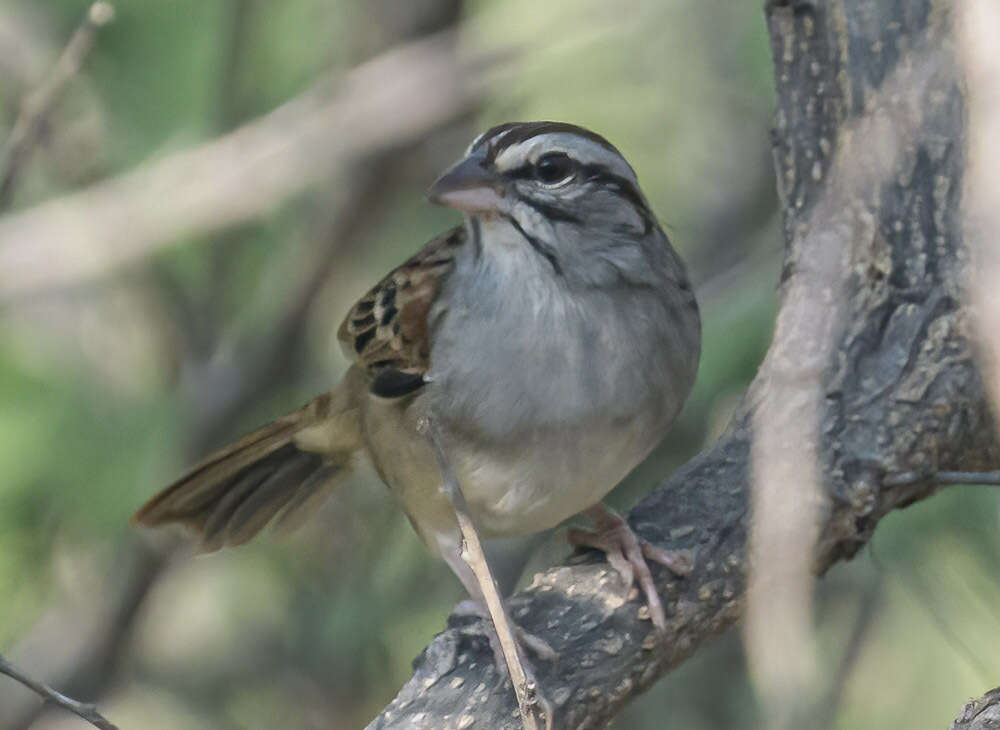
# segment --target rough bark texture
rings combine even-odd
[[[637,600],[624,601],[617,577],[597,555],[547,571],[511,600],[512,615],[529,631],[546,639],[561,656],[558,666],[537,662],[538,680],[556,709],[555,728],[601,728],[628,700],[739,619],[744,597],[749,504],[749,461],[753,415],[765,403],[772,409],[776,380],[785,398],[799,373],[815,367],[823,387],[817,444],[825,501],[816,554],[817,572],[856,553],[886,513],[932,494],[934,482],[920,477],[937,471],[995,469],[1000,461],[984,390],[973,361],[960,289],[965,262],[959,207],[964,159],[964,107],[951,56],[951,19],[945,0],[801,0],[766,4],[778,94],[773,143],[779,192],[784,210],[786,246],[778,327],[796,327],[808,352],[833,353],[822,362],[800,361],[795,350],[774,346],[724,437],[660,486],[631,512],[630,521],[640,534],[669,549],[691,551],[696,568],[686,579],[657,572],[669,622],[667,649],[657,651],[652,629]],[[416,659],[414,676],[369,728],[519,728],[511,686],[499,682],[487,643],[474,628],[455,622]],[[832,294],[838,311],[835,326],[814,331],[798,318],[806,298]],[[834,347],[809,349],[809,338],[833,337]]]
[[[979,698],[968,702],[948,730],[995,730],[1000,727],[1000,688],[994,688]]]

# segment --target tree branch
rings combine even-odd
[[[1000,471],[973,472],[943,471],[928,473],[912,471],[884,476],[883,484],[888,487],[899,486],[921,482],[931,485],[939,486],[956,485],[1000,485]]]
[[[27,162],[33,149],[43,132],[51,112],[66,86],[79,72],[96,39],[97,32],[114,19],[114,8],[109,2],[99,1],[90,6],[83,20],[70,39],[51,72],[39,87],[24,97],[20,111],[3,150],[3,156],[0,162],[0,212],[8,207],[12,198],[17,177]]]
[[[1000,687],[991,690],[979,698],[969,701],[963,708],[954,722],[949,726],[949,730],[994,730],[1000,726]]]
[[[858,552],[884,515],[934,493],[933,479],[894,483],[886,474],[993,470],[1000,466],[1000,455],[982,381],[972,358],[967,311],[962,302],[966,259],[960,216],[964,128],[963,98],[954,65],[950,13],[938,3],[851,0],[835,3],[785,0],[766,5],[779,97],[772,140],[785,226],[785,255],[778,329],[794,327],[806,338],[830,338],[833,347],[809,361],[781,348],[778,338],[724,435],[655,490],[630,513],[630,523],[644,537],[667,549],[692,551],[696,570],[683,580],[660,570],[657,581],[668,613],[668,639],[662,652],[637,600],[625,600],[614,572],[597,556],[586,556],[535,576],[532,585],[509,600],[512,615],[524,629],[545,639],[561,656],[558,664],[536,666],[538,682],[556,709],[555,728],[600,728],[629,700],[739,619],[745,602],[749,516],[749,461],[757,414],[799,407],[780,395],[795,378],[816,378],[821,390],[816,405],[816,470],[821,492],[813,569],[817,574]],[[518,728],[510,686],[495,686],[487,643],[454,618],[416,661],[414,675],[368,728]],[[807,285],[832,273],[838,317],[820,331],[804,316],[806,299],[827,297],[830,290]]]
[[[56,705],[80,717],[101,730],[118,730],[117,727],[100,714],[95,705],[80,702],[62,694],[43,683],[33,679],[22,672],[0,655],[0,673],[12,678],[32,690],[46,701]]]

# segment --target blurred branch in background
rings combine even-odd
[[[984,373],[995,412],[1000,412],[1000,275],[1000,50],[996,42],[1000,29],[1000,7],[988,0],[969,0],[963,6],[959,27],[962,34],[961,48],[969,101],[969,173],[966,183],[965,204],[966,230],[973,258],[970,292],[977,316],[973,319]]]
[[[35,681],[16,668],[0,655],[0,674],[10,677],[28,687],[46,701],[77,715],[91,724],[103,730],[118,730],[117,727],[100,714],[94,705],[79,702],[63,695],[45,684]]]
[[[994,414],[1000,413],[1000,266],[1000,47],[996,44],[1000,31],[1000,7],[990,0],[966,0],[961,6],[957,24],[960,54],[967,91],[968,119],[968,170],[963,198],[965,232],[971,253],[968,294],[974,314],[972,321],[977,343],[977,353]],[[949,730],[986,730],[1000,726],[1000,688],[994,688],[977,700],[967,703]],[[1000,474],[979,475],[993,482]]]
[[[0,162],[0,213],[9,206],[18,174],[27,162],[35,145],[44,134],[49,114],[67,85],[79,72],[94,43],[99,29],[113,20],[115,11],[110,3],[101,1],[91,5],[80,25],[70,39],[51,72],[37,88],[23,98],[19,114],[3,147]]]
[[[430,131],[467,113],[488,85],[503,57],[461,59],[456,56],[454,33],[447,32],[390,50],[341,77],[326,78],[303,94],[270,113],[204,145],[178,153],[82,191],[0,219],[0,302],[99,276],[192,234],[212,232],[264,215],[289,196],[375,151],[397,147],[426,136]]]
[[[287,286],[288,302],[275,327],[235,348],[242,356],[227,359],[221,372],[203,353],[188,348],[182,368],[188,372],[182,407],[187,416],[189,459],[200,456],[207,445],[230,434],[241,413],[295,377],[307,321],[340,254],[378,215],[389,187],[385,179],[406,157],[408,146],[470,114],[485,87],[493,60],[459,61],[454,49],[455,33],[443,30],[457,21],[461,5],[450,0],[439,0],[449,11],[438,15],[437,24],[416,29],[438,35],[390,50],[341,77],[332,74],[278,111],[192,151],[180,152],[145,169],[0,221],[0,230],[10,223],[23,249],[15,257],[38,274],[32,294],[49,287],[71,285],[125,260],[136,260],[184,233],[211,231],[266,214],[287,196],[318,183],[335,172],[352,187],[315,227],[314,260],[302,279]],[[58,683],[77,696],[101,697],[115,680],[137,617],[148,594],[171,563],[180,543],[165,539],[156,548],[130,535],[117,549],[124,558],[113,583],[95,592],[93,606],[56,606],[15,649],[40,675],[58,678]],[[156,289],[181,329],[202,325],[198,320],[213,313],[191,310],[198,305],[172,278],[156,275]],[[0,695],[0,725],[27,729],[44,709],[23,695]],[[55,253],[71,256],[83,268],[63,267],[52,280],[45,272]],[[250,3],[238,0],[238,27],[245,27]],[[229,121],[236,117],[229,100],[220,112]],[[232,50],[227,68],[236,74],[238,51]],[[13,239],[0,242],[0,259],[12,249]],[[178,224],[169,231],[162,228],[164,212]],[[187,197],[175,195],[189,183],[195,188]],[[51,214],[67,216],[50,229]],[[90,232],[90,238],[77,236],[77,225]],[[414,29],[401,25],[402,42]],[[118,251],[102,261],[100,251]],[[0,274],[0,298],[4,298],[4,277]]]
[[[87,56],[93,47],[99,30],[114,19],[114,8],[109,2],[95,2],[88,9],[83,20],[73,34],[57,60],[55,66],[39,85],[23,97],[19,113],[3,146],[0,161],[0,212],[8,207],[13,196],[19,173],[28,162],[34,147],[44,135],[49,122],[49,116],[67,85],[79,73]],[[94,705],[77,701],[30,677],[0,655],[0,672],[16,680],[32,690],[44,700],[77,715],[103,730],[116,730],[115,726],[99,713]],[[74,622],[68,622],[78,631],[81,627]]]
[[[877,190],[891,179],[899,165],[904,140],[920,146],[936,141],[921,126],[925,119],[914,112],[937,78],[948,73],[954,61],[937,47],[946,28],[938,32],[910,49],[910,62],[894,69],[869,96],[863,113],[845,123],[831,155],[815,155],[810,177],[823,183],[807,217],[795,215],[799,226],[787,231],[790,247],[782,300],[772,344],[757,380],[768,388],[753,413],[753,481],[747,609],[744,630],[750,672],[764,707],[766,727],[778,730],[812,725],[829,691],[820,685],[813,622],[814,553],[825,506],[819,471],[826,457],[821,452],[820,422],[829,385],[824,381],[839,342],[853,327],[843,319],[851,271],[846,253],[856,241],[873,240],[875,222],[870,215],[861,215],[863,201],[877,199]],[[786,211],[799,202],[790,200],[790,181],[779,178],[779,189]],[[787,23],[790,19],[775,13],[775,23]]]
[[[404,149],[396,148],[393,153],[375,151],[365,163],[356,164],[352,175],[353,195],[347,203],[331,212],[329,219],[320,224],[315,234],[318,243],[313,265],[303,280],[290,287],[290,298],[273,327],[256,340],[238,345],[242,353],[240,357],[229,359],[229,372],[219,372],[212,361],[192,362],[188,366],[195,372],[186,379],[191,383],[190,401],[202,404],[204,414],[198,427],[192,431],[189,441],[192,452],[203,450],[206,444],[215,444],[224,438],[234,422],[257,402],[267,397],[295,371],[294,365],[300,356],[310,312],[320,296],[339,258],[378,215],[384,204],[385,181],[397,166],[393,161],[394,154],[403,154]],[[217,387],[220,382],[236,384],[235,388]],[[230,370],[238,359],[239,373]]]

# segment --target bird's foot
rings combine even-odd
[[[650,619],[660,634],[666,633],[666,619],[664,609],[653,579],[647,560],[663,565],[679,576],[685,576],[692,571],[691,559],[687,554],[663,549],[638,536],[623,517],[601,503],[586,511],[595,524],[596,530],[573,528],[566,535],[570,543],[577,546],[594,548],[605,552],[608,562],[622,578],[627,592],[637,581],[645,597]]]

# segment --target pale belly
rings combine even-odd
[[[586,429],[568,429],[560,433],[544,435],[515,449],[503,451],[464,451],[456,466],[473,518],[488,536],[505,536],[535,533],[553,526],[599,502],[646,456],[656,443],[630,437],[633,429],[626,429],[629,433],[602,434]]]
[[[659,430],[654,423],[640,423],[638,417],[635,423],[618,423],[614,429],[586,428],[559,429],[503,448],[483,448],[446,434],[446,450],[473,519],[484,537],[512,536],[535,533],[554,526],[600,501],[646,456],[659,440]],[[363,413],[363,427],[376,470],[400,502],[420,536],[436,551],[453,541],[457,528],[451,505],[442,490],[441,474],[425,437],[417,433],[416,421],[421,413],[419,397],[407,405],[371,397]]]

